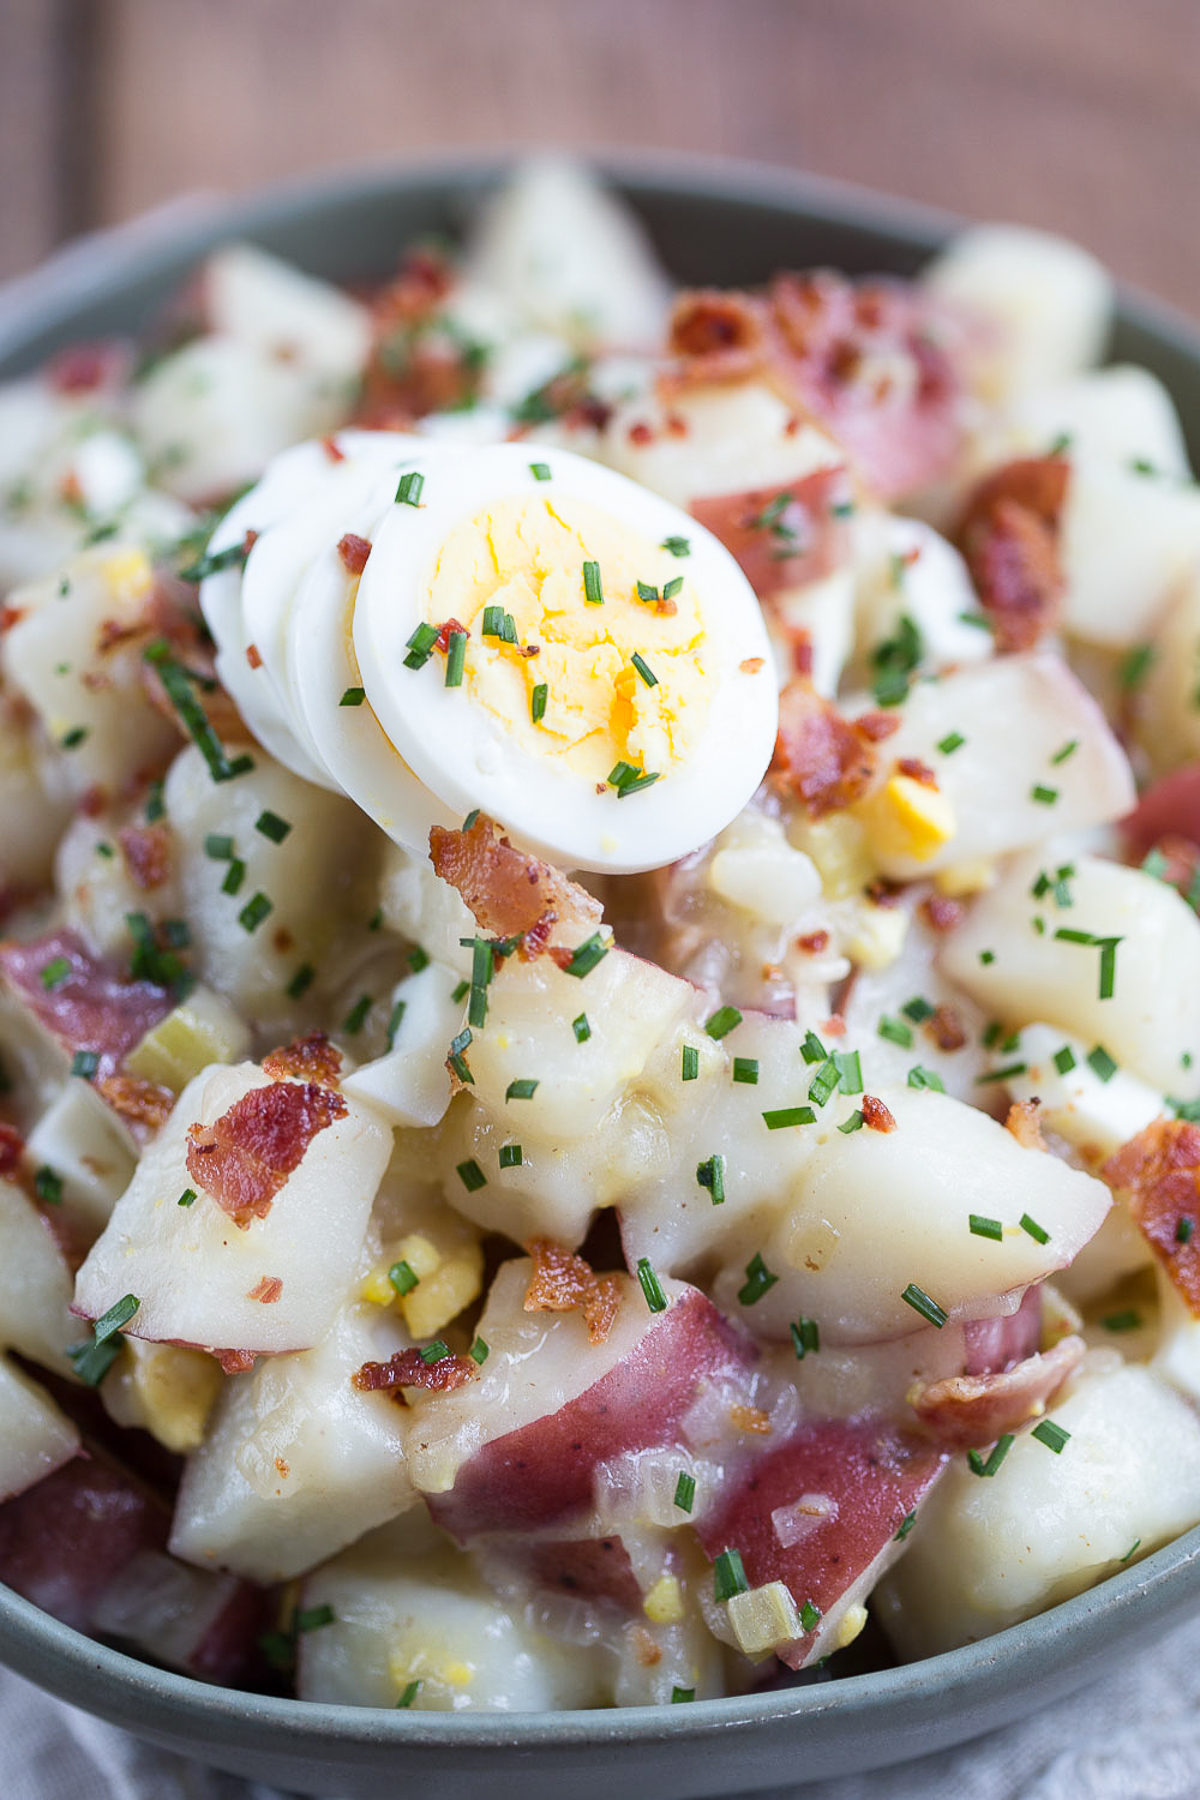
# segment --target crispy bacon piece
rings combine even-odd
[[[534,955],[545,946],[552,925],[569,932],[573,942],[597,929],[603,912],[598,901],[551,866],[516,849],[491,820],[481,815],[466,832],[434,826],[430,833],[430,855],[436,873],[458,891],[480,927],[501,937],[525,936],[524,954]]]
[[[955,899],[935,893],[928,896],[922,903],[921,909],[930,927],[937,932],[945,932],[957,928],[965,915],[965,908],[961,902]]]
[[[875,1096],[863,1094],[861,1105],[865,1127],[888,1134],[896,1129],[896,1121],[887,1106]]]
[[[372,548],[370,541],[352,533],[347,533],[338,541],[337,550],[340,561],[348,573],[359,576],[364,569]]]
[[[117,1112],[139,1137],[157,1132],[165,1122],[173,1107],[176,1097],[172,1090],[159,1084],[124,1073],[97,1078],[96,1086],[103,1099]]]
[[[548,1239],[535,1237],[526,1247],[534,1265],[524,1300],[524,1310],[562,1312],[581,1310],[588,1331],[589,1343],[599,1345],[606,1341],[620,1304],[620,1285],[610,1276],[597,1276],[585,1259]]]
[[[1048,1147],[1042,1134],[1040,1118],[1041,1104],[1037,1098],[1011,1103],[1005,1122],[1006,1129],[1022,1147],[1033,1150],[1046,1151]]]
[[[854,728],[864,738],[873,743],[884,740],[895,733],[900,727],[901,721],[898,714],[873,711],[861,715],[854,720]]]
[[[123,343],[111,340],[71,345],[55,354],[45,366],[44,373],[51,387],[59,394],[78,394],[94,392],[102,388],[116,385],[124,377],[129,365],[129,350]]]
[[[718,536],[735,557],[760,599],[767,600],[780,592],[803,586],[827,576],[846,559],[849,547],[848,513],[853,496],[847,469],[840,465],[822,468],[787,485],[693,500],[689,509],[701,524]]]
[[[1013,460],[986,478],[971,495],[956,534],[984,610],[992,624],[997,646],[1003,653],[1031,649],[1056,622],[1064,585],[1058,546],[1061,516],[1070,472],[1069,463],[1059,456]]]
[[[196,1122],[189,1127],[188,1174],[244,1230],[253,1219],[266,1217],[276,1195],[301,1162],[315,1136],[348,1113],[341,1096],[313,1083],[277,1082],[250,1091],[209,1126]]]
[[[706,290],[680,296],[673,313],[669,347],[677,361],[661,383],[666,395],[683,387],[760,378],[768,382],[801,420],[813,418],[843,447],[867,482],[884,500],[923,487],[947,471],[958,453],[962,439],[961,385],[952,361],[933,336],[931,306],[914,286],[897,281],[852,281],[827,271],[777,276],[763,295]]]
[[[94,956],[75,932],[63,929],[26,943],[0,942],[0,972],[24,1007],[69,1055],[90,1050],[98,1057],[97,1081],[118,1073],[123,1057],[172,1009],[176,1001],[168,990],[145,980],[129,981],[110,964]],[[54,978],[60,959],[70,966],[62,980]],[[49,969],[52,985],[47,986],[43,976]]]
[[[246,660],[249,667],[254,670],[262,666],[262,656],[254,642],[246,646]]]
[[[869,741],[805,680],[795,680],[787,685],[780,695],[779,727],[771,770],[781,783],[803,800],[811,818],[816,819],[852,804],[866,792],[875,773],[877,758]]]
[[[401,1391],[406,1387],[417,1387],[436,1392],[448,1392],[459,1388],[478,1375],[478,1366],[470,1356],[452,1353],[431,1363],[426,1362],[419,1349],[412,1347],[391,1357],[387,1363],[367,1362],[352,1377],[353,1386],[361,1392],[383,1391],[388,1393],[401,1405],[407,1404]]]
[[[149,892],[163,885],[170,877],[172,861],[172,834],[169,826],[162,822],[150,824],[125,826],[118,833],[118,842],[131,879],[140,890]]]
[[[967,1043],[967,1034],[955,1009],[947,1003],[941,1003],[923,1026],[927,1034],[940,1050],[950,1053],[962,1048]]]
[[[431,411],[439,411],[471,400],[478,386],[479,367],[466,346],[450,334],[434,331],[439,310],[455,284],[450,262],[430,248],[416,248],[406,258],[396,278],[376,295],[373,304],[373,342],[355,422],[373,427],[401,424]]]
[[[226,1375],[248,1373],[253,1370],[255,1363],[255,1354],[249,1351],[224,1349],[211,1352]]]
[[[949,1377],[926,1385],[911,1397],[912,1408],[923,1426],[939,1444],[952,1449],[983,1448],[1044,1412],[1047,1403],[1081,1361],[1086,1347],[1081,1337],[1073,1335],[1061,1339],[1050,1352],[1032,1355],[1005,1372]]]
[[[1200,1125],[1180,1119],[1158,1119],[1124,1145],[1106,1163],[1100,1173],[1110,1187],[1125,1198],[1131,1214],[1193,1316],[1200,1317]]]
[[[271,1304],[277,1302],[282,1295],[283,1283],[281,1278],[264,1275],[246,1297],[264,1304]]]
[[[328,1087],[337,1086],[343,1061],[342,1053],[331,1044],[325,1033],[314,1030],[295,1041],[268,1054],[262,1061],[263,1071],[274,1081],[293,1079]]]

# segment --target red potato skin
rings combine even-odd
[[[705,1380],[745,1379],[758,1354],[699,1290],[688,1290],[651,1323],[632,1352],[584,1392],[559,1409],[485,1445],[464,1463],[451,1490],[428,1500],[434,1520],[464,1544],[486,1533],[533,1531],[584,1514],[592,1507],[595,1468],[618,1455],[677,1442],[680,1424]]]
[[[525,1541],[518,1539],[504,1544],[504,1559],[509,1568],[520,1572],[536,1590],[609,1601],[629,1615],[641,1613],[644,1594],[635,1576],[625,1547],[619,1535],[575,1540]]]
[[[76,932],[59,930],[28,943],[0,942],[0,972],[18,999],[68,1055],[88,1049],[100,1057],[95,1079],[100,1082],[117,1074],[124,1057],[176,1004],[168,991],[148,981],[124,979],[114,967],[92,955]],[[70,974],[48,990],[42,980],[42,970],[60,956],[70,963]]]
[[[692,500],[689,509],[699,522],[716,535],[732,553],[761,600],[826,577],[845,560],[849,549],[849,531],[845,516],[853,501],[853,488],[844,466],[824,468],[790,484]],[[788,536],[781,535],[760,521],[771,518],[782,502],[784,507],[778,522],[787,528]]]
[[[1191,845],[1200,845],[1200,760],[1185,765],[1152,784],[1140,798],[1137,807],[1121,824],[1128,852],[1132,860],[1140,860],[1165,837],[1185,838]]]
[[[915,1510],[947,1462],[943,1450],[887,1421],[864,1414],[858,1418],[803,1421],[790,1437],[759,1460],[721,1506],[700,1520],[696,1528],[702,1546],[712,1561],[728,1547],[739,1551],[750,1587],[783,1580],[799,1608],[807,1601],[826,1614],[890,1544],[907,1515]],[[789,1549],[780,1545],[771,1515],[807,1494],[823,1494],[836,1502],[837,1512]],[[777,1652],[790,1667],[801,1668],[813,1644],[810,1632]]]
[[[963,1328],[966,1353],[965,1374],[970,1377],[1002,1373],[1036,1354],[1040,1343],[1042,1304],[1040,1285],[1035,1284],[1026,1290],[1018,1309],[1010,1315],[967,1322]]]

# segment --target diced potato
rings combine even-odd
[[[1114,1070],[1102,1056],[1089,1061],[1095,1047],[1052,1026],[1034,1023],[1023,1029],[1012,1047],[992,1054],[992,1066],[996,1069],[1025,1065],[1007,1079],[1007,1088],[1016,1101],[1040,1100],[1044,1124],[1086,1155],[1089,1164],[1096,1166],[1167,1110],[1161,1093],[1125,1070]]]
[[[862,659],[881,643],[893,637],[905,617],[915,625],[919,638],[922,670],[931,672],[986,660],[992,655],[993,643],[989,632],[963,620],[979,613],[978,600],[963,559],[955,548],[923,521],[886,514],[863,514],[856,531],[858,650]]]
[[[1061,523],[1060,551],[1065,585],[1063,618],[1066,630],[1087,643],[1127,650],[1151,637],[1169,601],[1200,560],[1200,489],[1167,476],[1083,456],[1074,456]]]
[[[180,1092],[194,1076],[213,1064],[228,1064],[244,1058],[250,1047],[250,1029],[225,998],[199,984],[126,1055],[125,1068],[133,1075]]]
[[[111,1110],[90,1083],[70,1079],[62,1085],[55,1099],[35,1125],[27,1141],[28,1156],[36,1165],[48,1167],[61,1179],[64,1216],[88,1243],[102,1230],[133,1175],[136,1160]]]
[[[1180,764],[1200,758],[1200,707],[1196,703],[1200,685],[1200,572],[1193,571],[1180,585],[1158,623],[1152,641],[1152,653],[1133,714],[1135,736],[1150,756],[1156,770],[1166,774]]]
[[[446,1063],[449,1045],[463,1025],[464,1001],[453,997],[460,978],[455,970],[433,961],[427,967],[402,979],[392,992],[388,1018],[398,1020],[392,1031],[392,1047],[382,1056],[362,1064],[345,1078],[345,1091],[369,1103],[395,1125],[411,1127],[432,1127],[443,1119],[451,1098],[449,1072]]]
[[[350,384],[363,372],[370,346],[371,324],[368,309],[331,284],[317,279],[249,243],[237,243],[223,247],[208,258],[203,270],[203,294],[211,330],[235,339],[266,357],[296,362]]]
[[[0,1503],[35,1485],[76,1454],[80,1445],[79,1433],[42,1388],[20,1371],[7,1357],[0,1357]]]
[[[1016,860],[996,887],[975,902],[965,922],[947,937],[941,961],[944,971],[993,1014],[1014,1027],[1042,1020],[1093,1046],[1099,1044],[1120,1064],[1159,1092],[1193,1098],[1200,1095],[1200,1021],[1192,999],[1200,984],[1200,922],[1175,890],[1144,872],[1083,854],[1072,858],[1069,907],[1060,906],[1054,897],[1053,876],[1039,903],[1032,893],[1043,867],[1036,857]],[[1064,940],[1063,931],[1081,933],[1097,942]],[[1106,951],[1100,940],[1116,941],[1115,951]],[[1106,957],[1113,959],[1109,979],[1105,979]]]
[[[1052,1405],[1050,1419],[1070,1435],[1058,1454],[1027,1431],[1019,1435],[996,1475],[981,1481],[957,1458],[922,1508],[903,1559],[878,1594],[877,1613],[902,1656],[914,1658],[934,1655],[990,1635],[1064,1600],[1116,1572],[1132,1552],[1143,1557],[1200,1520],[1200,1423],[1193,1409],[1148,1369],[1121,1365],[1113,1352],[1100,1352],[1069,1394]]]
[[[70,1269],[48,1223],[16,1184],[0,1178],[0,1347],[12,1349],[58,1373],[71,1373],[66,1351],[86,1335],[86,1329],[70,1312],[72,1285]]]
[[[1005,445],[996,460],[1013,455],[1044,455],[1051,446],[1065,438],[1069,454],[1129,467],[1137,463],[1182,481],[1191,477],[1186,447],[1176,408],[1167,388],[1151,371],[1133,364],[1118,364],[1088,371],[1056,386],[1030,390],[1017,396],[1004,423]]]

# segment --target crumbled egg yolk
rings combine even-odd
[[[643,1611],[650,1621],[657,1624],[672,1624],[681,1622],[685,1615],[682,1592],[678,1578],[670,1574],[664,1574],[657,1579],[644,1598]]]
[[[895,773],[881,788],[862,803],[859,812],[866,825],[872,846],[878,855],[886,857],[908,857],[918,861],[929,860],[955,833],[956,821],[952,804],[940,790],[903,773]]]
[[[362,1300],[380,1307],[395,1305],[414,1338],[434,1337],[480,1295],[483,1283],[483,1255],[479,1243],[468,1239],[443,1250],[425,1233],[412,1232],[395,1244],[387,1259],[374,1266],[360,1289]],[[405,1262],[417,1278],[417,1285],[401,1296],[390,1280],[389,1269],[397,1262]]]
[[[601,783],[619,761],[662,777],[685,764],[703,726],[711,692],[702,615],[686,565],[614,517],[580,501],[539,497],[499,500],[449,535],[438,556],[422,612],[431,624],[453,618],[470,631],[464,672],[470,696],[531,754],[561,754],[577,773]],[[515,621],[517,644],[481,635],[486,606],[502,607]],[[584,576],[585,562],[597,565],[603,603],[588,601]],[[545,712],[538,724],[531,719],[534,688],[547,687]],[[637,652],[656,680],[650,686],[632,660]],[[660,601],[639,599],[637,583],[657,590]],[[664,588],[682,578],[682,586],[663,602]]]
[[[139,549],[128,548],[117,551],[105,558],[102,567],[102,575],[114,600],[121,603],[132,604],[144,598],[153,585],[153,573],[148,557]]]

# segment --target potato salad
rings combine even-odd
[[[341,290],[242,242],[219,247],[140,340],[76,344],[0,395],[0,1580],[79,1630],[201,1679],[345,1705],[455,1712],[681,1704],[928,1656],[988,1637],[1128,1567],[1200,1519],[1200,502],[1171,397],[1146,369],[1103,364],[1113,299],[1102,267],[1073,243],[1009,225],[965,229],[913,280],[785,270],[743,290],[675,290],[633,217],[584,170],[552,161],[518,169],[461,242],[379,246],[382,285]]]

